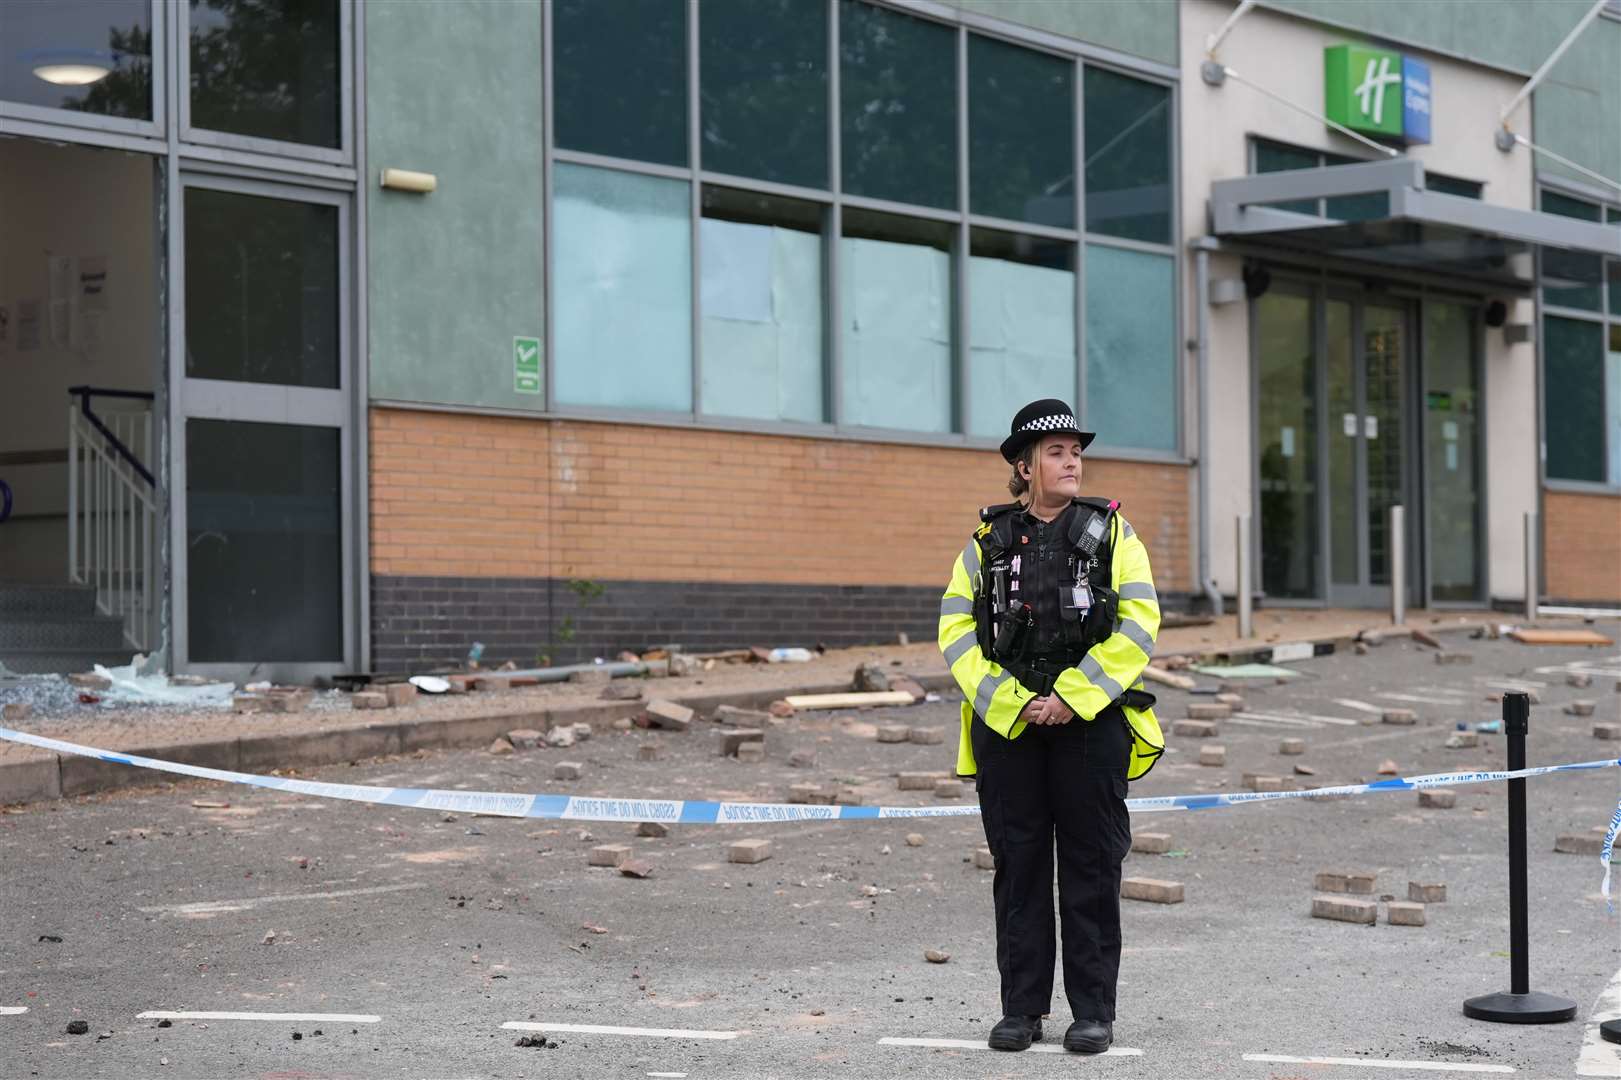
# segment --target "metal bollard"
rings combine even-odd
[[[1537,619],[1539,590],[1538,557],[1539,538],[1537,534],[1538,514],[1534,512],[1529,512],[1524,515],[1525,593],[1525,607],[1524,616],[1529,622]]]
[[[1537,1024],[1565,1022],[1575,1017],[1576,1003],[1568,999],[1530,990],[1528,946],[1527,873],[1525,778],[1508,780],[1511,990],[1469,998],[1462,1004],[1466,1017],[1501,1023]],[[1523,691],[1510,691],[1503,697],[1503,725],[1507,743],[1509,771],[1525,769],[1525,738],[1528,732],[1529,696]]]
[[[1252,587],[1250,581],[1250,516],[1238,514],[1236,526],[1237,556],[1236,560],[1237,574],[1237,584],[1236,588],[1238,637],[1243,640],[1253,636],[1252,619]]]
[[[1388,546],[1390,566],[1391,601],[1391,618],[1394,625],[1402,625],[1405,621],[1406,599],[1405,524],[1404,506],[1397,504],[1389,507],[1389,529]]]

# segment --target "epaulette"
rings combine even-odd
[[[1024,509],[1024,503],[1017,501],[1014,502],[983,507],[979,512],[980,520],[987,524],[1006,513]]]

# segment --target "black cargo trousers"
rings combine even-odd
[[[1121,866],[1130,849],[1131,837],[1126,798],[1131,733],[1119,706],[1110,706],[1090,722],[1077,716],[1064,726],[1029,725],[1016,740],[996,735],[974,717],[978,788],[984,830],[995,862],[993,885],[998,963],[1003,1015],[1043,1015],[1050,1012],[1056,951],[1053,877],[1056,842],[1058,903],[1062,931],[1064,988],[1074,1018],[1113,1021],[1121,949],[1120,904]]]

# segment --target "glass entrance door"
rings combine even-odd
[[[1478,309],[1464,304],[1426,300],[1423,317],[1423,380],[1421,404],[1424,447],[1425,525],[1428,553],[1427,591],[1429,603],[1477,603],[1485,600],[1482,541],[1480,470],[1481,402],[1477,345]]]
[[[1391,507],[1404,502],[1407,490],[1407,389],[1412,372],[1408,305],[1398,302],[1368,300],[1359,294],[1306,285],[1283,284],[1256,300],[1254,309],[1257,379],[1258,507],[1262,586],[1269,600],[1322,602],[1347,608],[1388,605],[1392,578]]]
[[[172,232],[173,263],[181,268],[172,323],[176,422],[170,463],[176,491],[172,518],[175,573],[173,638],[176,668],[235,678],[305,679],[350,668],[356,658],[353,502],[348,226],[349,196],[211,176],[181,176],[179,227]]]

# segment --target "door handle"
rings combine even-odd
[[[1358,432],[1358,416],[1354,413],[1344,413],[1342,419],[1343,434],[1347,437],[1354,438]]]
[[[1378,439],[1378,417],[1372,414],[1363,416],[1363,433],[1366,439]]]

